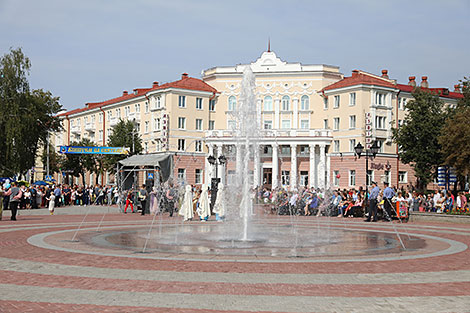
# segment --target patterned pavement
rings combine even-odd
[[[371,242],[344,243],[344,252],[298,258],[274,256],[245,256],[199,253],[192,250],[187,253],[149,250],[141,254],[145,237],[152,222],[152,217],[133,214],[120,214],[106,208],[66,208],[53,216],[43,215],[41,211],[23,212],[15,223],[5,217],[0,223],[0,312],[260,312],[470,312],[470,227],[464,224],[417,222],[405,224],[365,223],[357,219],[298,217],[295,225],[315,235],[330,229],[353,234],[382,234],[393,249],[383,250],[381,241],[373,243],[379,247],[375,252],[352,253]],[[183,226],[179,219],[165,216],[156,221],[150,233],[152,238],[161,230]],[[260,223],[290,224],[290,217],[254,217]],[[408,250],[398,249],[390,243],[397,243],[396,228]],[[131,241],[123,234],[136,233],[138,240]],[[124,238],[126,246],[115,245],[115,238]],[[186,227],[201,227],[199,222],[189,222]],[[371,241],[375,238],[366,236],[364,240]],[[218,223],[207,222],[208,227]]]

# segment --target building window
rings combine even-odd
[[[96,118],[95,120],[95,115],[92,115],[91,120],[92,124],[95,124]]]
[[[181,129],[185,129],[185,117],[179,117],[178,120],[178,128]]]
[[[333,185],[335,186],[339,186],[340,182],[340,175],[338,170],[334,170],[336,171],[333,171]]]
[[[178,180],[179,182],[183,182],[186,181],[186,172],[184,168],[179,168],[178,171]]]
[[[116,114],[117,118],[120,118],[121,114],[121,111],[119,107],[117,110],[116,108]]]
[[[300,171],[300,186],[308,187],[308,171]]]
[[[356,105],[356,94],[357,93],[353,92],[349,94],[349,105],[352,106]]]
[[[283,96],[282,99],[282,103],[281,110],[284,111],[289,111],[290,105],[290,100],[289,96]]]
[[[161,128],[161,120],[162,119],[158,118],[156,119],[155,120],[155,130],[160,130]]]
[[[351,129],[355,129],[356,127],[356,117],[355,115],[351,115],[349,118],[349,128]]]
[[[390,175],[391,177],[390,173],[391,174],[389,170],[385,170],[387,171],[384,171],[384,182],[386,182],[390,184]]]
[[[338,140],[334,140],[334,152],[339,152],[340,150],[340,141]]]
[[[289,146],[282,145],[281,147],[280,145],[280,154],[283,155],[290,155],[291,151],[291,147]]]
[[[282,120],[281,127],[281,128],[286,129],[290,129],[291,127],[291,121],[289,120]]]
[[[386,129],[386,117],[382,116],[376,116],[376,122],[375,122],[377,130],[378,129]]]
[[[99,113],[99,123],[102,123],[103,121],[103,113]]]
[[[349,186],[355,186],[356,184],[356,171],[354,170],[349,170]]]
[[[329,128],[328,123],[328,119],[324,119],[324,129],[328,129]]]
[[[236,109],[236,97],[234,96],[230,96],[228,99],[228,111],[235,111]]]
[[[351,152],[355,152],[355,149],[354,149],[356,145],[356,139],[350,139],[349,142],[349,151]]]
[[[301,120],[300,123],[300,128],[303,129],[308,129],[309,127],[309,120]]]
[[[326,96],[324,99],[323,97],[324,109],[328,109],[328,99]]]
[[[273,100],[271,96],[266,96],[264,99],[264,111],[273,111]]]
[[[373,170],[369,170],[367,171],[366,182],[368,186],[370,186],[372,181],[374,180],[374,172]]]
[[[401,127],[403,124],[403,120],[400,120],[399,118],[398,123],[398,127]]]
[[[399,183],[408,183],[407,176],[407,172],[405,171],[399,171]]]
[[[273,124],[271,120],[265,120],[263,124],[264,124],[263,127],[265,129],[272,129]]]
[[[215,99],[211,99],[213,100],[209,100],[209,111],[215,111]]]
[[[385,105],[385,95],[386,94],[382,93],[377,92],[376,95],[376,105]]]
[[[185,139],[178,139],[178,151],[185,151]]]
[[[282,171],[281,172],[281,184],[284,185],[290,185],[290,171],[286,171],[284,170]]]
[[[335,117],[334,120],[334,130],[339,130],[340,126],[340,119],[339,117]]]
[[[202,110],[203,109],[202,102],[203,99],[201,98],[196,98],[196,109]]]
[[[196,130],[202,130],[203,128],[203,120],[201,119],[196,119]]]
[[[179,99],[178,102],[178,106],[181,108],[185,108],[186,106],[186,96],[184,96],[180,95],[178,99]]]
[[[341,96],[337,95],[335,96],[334,97],[334,108],[339,108],[340,104],[340,97]]]
[[[157,97],[156,98],[156,108],[159,109],[161,108],[161,97],[159,96]]]
[[[303,95],[301,98],[301,106],[300,110],[304,111],[309,110],[309,97],[307,95]]]
[[[148,142],[145,142],[144,145],[144,149],[145,153],[148,153]]]
[[[98,138],[101,142],[103,139],[103,130],[99,130],[99,134]]]
[[[227,125],[229,130],[236,130],[236,121],[232,120],[229,120]]]
[[[195,184],[202,184],[202,169],[195,169]]]
[[[149,113],[149,103],[147,100],[145,103],[145,113]]]
[[[378,153],[383,153],[384,151],[384,144],[385,140],[377,140],[377,143],[379,147],[379,149]]]
[[[198,152],[202,152],[202,142],[201,140],[197,140],[196,142],[195,140],[195,151]]]
[[[408,99],[404,98],[399,98],[398,105],[400,110],[404,110],[406,105],[406,100]]]
[[[148,133],[149,131],[149,121],[145,121],[145,133]]]
[[[208,129],[210,130],[214,130],[215,128],[215,121],[213,120],[209,120]]]
[[[136,104],[135,107],[135,111],[138,113],[140,113],[140,104]]]

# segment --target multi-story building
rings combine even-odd
[[[85,107],[73,110],[59,115],[63,122],[64,132],[56,135],[55,146],[69,145],[86,137],[99,146],[106,146],[112,127],[118,123],[120,119],[134,121],[136,126],[136,130],[141,135],[143,147],[143,153],[166,153],[174,157],[175,172],[173,176],[183,178],[192,183],[202,183],[203,177],[205,157],[207,150],[203,142],[204,132],[210,127],[211,111],[215,106],[216,90],[202,80],[190,77],[184,72],[180,80],[160,85],[157,81],[149,88],[135,88],[131,94],[126,91],[119,97],[100,102],[87,103]],[[86,183],[94,183],[93,173],[88,173],[86,179]],[[102,180],[107,183],[112,181],[108,174]]]
[[[249,65],[256,78],[256,114],[262,129],[251,170],[253,184],[259,186],[295,188],[299,186],[349,188],[363,186],[366,182],[365,157],[359,158],[354,154],[354,147],[360,142],[367,148],[375,139],[379,144],[379,154],[370,162],[367,181],[389,181],[392,185],[415,184],[412,167],[399,162],[397,146],[392,142],[392,127],[399,127],[406,114],[405,103],[412,99],[412,91],[416,86],[415,77],[411,77],[408,84],[400,84],[389,78],[385,69],[380,76],[356,70],[348,77],[344,77],[337,66],[325,65],[308,65],[284,62],[273,51],[265,51],[254,63],[206,69],[202,73],[202,79],[191,78],[185,73],[180,80],[161,85],[155,82],[152,87],[135,89],[132,93],[125,92],[119,97],[106,101],[88,104],[84,107],[59,115],[63,120],[65,132],[56,136],[56,145],[67,145],[87,137],[99,145],[106,145],[112,127],[121,119],[134,120],[142,139],[145,153],[165,153],[173,157],[174,176],[193,184],[208,182],[217,175],[223,181],[232,179],[237,167],[235,160],[240,160],[244,148],[235,137],[236,127],[235,113],[240,100],[243,71]],[[462,95],[458,90],[452,92],[444,88],[429,88],[427,78],[423,76],[420,88],[439,94],[441,99],[448,105],[454,105]],[[210,165],[206,159],[210,155],[217,157],[223,155],[228,159],[226,164]],[[107,174],[105,182],[111,181]],[[92,176],[85,181],[94,181]]]

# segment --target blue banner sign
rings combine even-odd
[[[70,146],[60,146],[60,148],[59,152],[65,154],[108,154],[106,155],[115,154],[128,154],[129,152],[129,148],[121,147],[90,147]]]

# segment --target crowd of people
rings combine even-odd
[[[156,214],[168,212],[171,217],[176,211],[187,220],[192,220],[196,214],[201,221],[207,221],[213,213],[217,220],[224,220],[228,198],[223,184],[219,183],[215,189],[206,185],[198,186],[180,186],[171,182],[152,187],[143,185],[142,188],[133,188],[122,192],[115,186],[108,185],[84,186],[63,184],[46,186],[29,186],[6,182],[0,186],[1,207],[12,209],[11,219],[15,221],[17,209],[34,209],[45,207],[53,214],[56,207],[72,205],[120,205],[124,213],[140,210],[142,215],[149,213]],[[313,188],[299,188],[289,192],[286,188],[270,189],[266,187],[259,187],[250,190],[250,203],[262,205],[271,213],[281,215],[329,216],[346,217],[366,217],[366,221],[375,221],[380,217],[386,221],[398,216],[400,210],[445,213],[468,213],[470,209],[470,195],[468,191],[460,192],[455,195],[449,191],[439,190],[427,194],[415,192],[412,187],[398,189],[385,183],[382,188],[372,181],[372,188],[367,191],[363,188],[324,190]]]

